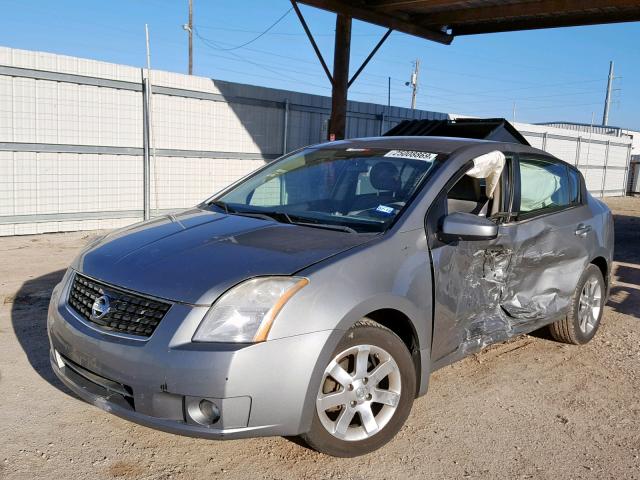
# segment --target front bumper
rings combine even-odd
[[[276,435],[297,435],[309,430],[313,412],[315,395],[324,367],[342,333],[333,329],[248,345],[191,343],[191,336],[208,308],[174,304],[151,337],[144,341],[110,334],[94,329],[66,305],[68,282],[67,277],[54,291],[49,309],[48,320],[52,369],[65,385],[83,399],[109,412],[137,423],[168,432],[191,436],[214,438],[237,438]],[[210,425],[200,424],[190,413],[190,405],[197,405],[201,399],[208,399],[220,409],[220,420]]]

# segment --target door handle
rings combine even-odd
[[[589,225],[579,224],[576,229],[574,234],[580,237],[585,237],[592,229],[593,228]]]

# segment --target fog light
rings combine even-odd
[[[216,404],[208,400],[204,399],[200,401],[199,406],[200,411],[204,418],[208,419],[210,423],[214,423],[218,421],[220,417],[219,409]]]
[[[196,398],[187,403],[187,409],[189,417],[194,421],[199,424],[207,426],[214,424],[220,419],[220,409],[215,403],[207,399],[201,399],[199,402]]]

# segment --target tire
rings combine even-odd
[[[311,448],[326,454],[339,457],[355,457],[376,450],[391,440],[401,428],[409,415],[416,392],[416,372],[410,352],[401,339],[389,329],[369,319],[363,319],[355,324],[342,338],[332,355],[332,359],[326,367],[315,398],[314,413],[311,429],[301,437]]]
[[[579,345],[588,343],[595,335],[599,327],[603,314],[606,295],[606,286],[601,271],[596,265],[590,264],[585,270],[579,280],[572,297],[571,309],[566,317],[553,323],[549,327],[550,334],[555,340],[566,343]]]

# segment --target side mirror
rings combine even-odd
[[[453,213],[445,217],[442,227],[441,232],[444,238],[450,239],[475,241],[480,240],[490,240],[496,238],[498,234],[498,225],[491,221],[485,217],[467,213],[459,213]]]

